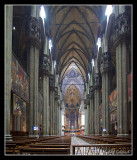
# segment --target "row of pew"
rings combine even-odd
[[[6,155],[10,154],[23,155],[42,154],[50,155],[63,154],[70,154],[71,137],[69,136],[48,136],[42,137],[36,138],[38,137],[19,136],[13,136],[12,139],[12,141],[6,141],[5,146],[6,147],[5,149]]]
[[[94,136],[96,135],[79,135],[78,137],[91,144],[120,144],[131,143],[131,135],[119,137],[115,135],[102,136],[100,135],[96,136],[98,135]]]

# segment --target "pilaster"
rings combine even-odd
[[[100,134],[99,131],[99,95],[100,81],[100,77],[99,73],[95,73],[94,76],[94,94],[95,108],[95,118],[94,116],[95,120],[94,118],[95,122],[95,126],[94,124],[95,130],[95,135],[99,135]]]
[[[116,18],[114,22],[114,26],[113,31],[114,32],[113,36],[114,42],[116,49],[116,66],[117,90],[117,120],[118,128],[117,132],[118,136],[125,135],[129,134],[128,133],[128,118],[127,113],[128,97],[127,78],[127,57],[128,51],[127,46],[128,42],[130,45],[131,33],[131,19],[130,15],[127,15],[125,11],[124,13],[119,14]]]
[[[101,68],[100,66],[100,71],[102,75],[102,116],[103,126],[102,126],[104,130],[102,133],[102,135],[106,135],[107,134],[108,136],[109,132],[109,123],[110,119],[109,114],[109,73],[111,65],[111,56],[110,52],[105,52],[101,54],[101,59],[100,64]]]
[[[10,140],[11,139],[10,132],[10,120],[11,104],[11,63],[12,47],[12,31],[13,15],[13,7],[12,5],[9,5],[5,6],[5,33],[4,31],[5,37],[5,46],[4,63],[5,61],[4,65],[5,69],[4,80],[5,83],[4,84],[4,115],[5,129],[5,133],[6,139]]]
[[[42,59],[42,65],[40,66],[41,68],[41,72],[43,80],[43,105],[42,120],[42,131],[43,135],[49,135],[49,83],[50,67],[50,62],[49,57],[48,55],[44,55]]]
[[[50,114],[49,118],[50,126],[50,135],[53,135],[53,124],[54,126],[53,122],[54,123],[53,119],[54,119],[53,115],[54,107],[54,98],[55,84],[55,76],[52,74],[51,73],[49,78],[50,82],[49,84],[50,94]]]
[[[90,129],[89,134],[94,134],[94,90],[93,86],[90,86],[89,95],[90,93]]]

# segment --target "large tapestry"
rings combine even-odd
[[[132,71],[128,76],[128,101],[131,101],[131,81]]]
[[[14,93],[13,95],[13,113],[14,115],[18,115],[24,117],[26,117],[26,102],[24,101],[16,95]]]
[[[111,108],[109,108],[111,112],[112,110],[117,108],[117,89],[114,89],[113,92],[112,91],[109,97],[109,107]]]
[[[116,110],[112,112],[111,111],[110,118],[110,122],[113,123],[117,121],[117,110]]]
[[[13,54],[12,53],[12,58],[11,73],[11,88],[13,91],[27,102],[29,103],[29,77],[18,62]]]

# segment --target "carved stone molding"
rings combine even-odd
[[[27,24],[26,33],[27,37],[26,41],[27,45],[31,45],[36,46],[39,50],[41,48],[41,44],[40,33],[40,27],[39,20],[35,17],[30,16],[28,19]]]
[[[55,100],[58,100],[58,87],[55,87],[55,91],[54,96]]]
[[[43,59],[42,57],[42,62],[41,69],[43,73],[44,74],[48,76],[50,75],[50,72],[51,70],[49,56],[48,55],[44,55]]]
[[[49,80],[49,84],[50,90],[54,90],[55,88],[55,79],[54,75],[52,75],[50,74]]]
[[[111,37],[111,42],[112,40],[115,45],[116,46],[123,40],[129,41],[131,32],[131,18],[129,14],[128,16],[125,12],[120,14],[115,18],[115,20],[113,22],[113,31],[112,31],[113,33]]]
[[[84,109],[87,109],[87,106],[85,106]]]
[[[94,76],[94,89],[98,88],[99,86],[100,88],[100,77],[99,73],[95,73]]]
[[[91,99],[94,97],[94,90],[93,86],[90,86],[89,91],[89,92]]]
[[[89,99],[90,99],[90,94],[87,94],[86,98]]]
[[[58,100],[60,100],[60,95],[58,95]]]
[[[111,56],[110,52],[105,52],[101,54],[100,66],[100,70],[101,74],[105,73],[106,72],[110,69],[111,63]]]
[[[86,99],[84,99],[84,103],[86,106]]]

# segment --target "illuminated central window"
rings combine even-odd
[[[107,17],[107,22],[108,24],[109,17],[111,14],[113,10],[113,9],[112,5],[107,5],[106,11],[105,14]]]
[[[101,38],[98,38],[97,43],[98,49],[98,51],[101,46]]]
[[[44,25],[44,20],[46,17],[45,11],[43,6],[41,6],[40,9],[40,17],[42,18],[43,22]]]
[[[49,42],[49,47],[51,53],[52,44],[52,41],[50,39]]]
[[[92,59],[92,66],[94,66],[94,59]]]
[[[85,115],[81,115],[81,125],[85,125]]]
[[[62,125],[64,125],[64,115],[62,115]]]

